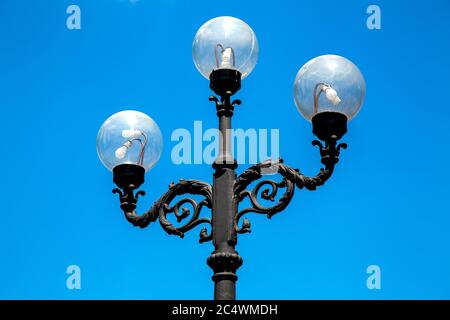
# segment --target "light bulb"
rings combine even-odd
[[[119,147],[115,152],[115,154],[116,158],[121,159],[123,159],[125,156],[128,150],[131,146],[133,142],[129,140],[122,145],[124,146]]]
[[[115,157],[119,159],[123,159],[125,156],[127,152],[128,148],[125,146],[123,146],[119,148],[115,151]]]
[[[341,100],[339,96],[336,96],[336,97],[333,101],[332,103],[336,106],[337,105],[341,102]]]
[[[341,100],[338,95],[336,91],[332,87],[328,86],[325,90],[325,94],[327,99],[335,105],[339,104],[341,101]]]
[[[234,59],[233,54],[233,49],[231,48],[226,48],[222,51],[221,56],[221,62],[219,66],[217,67],[227,69],[225,68],[230,68],[230,69],[234,67],[234,62],[232,62],[232,59]]]
[[[127,129],[122,131],[122,137],[127,138],[137,138],[142,135],[142,132],[139,130],[129,129]]]
[[[199,28],[194,38],[192,49],[194,63],[198,70],[205,78],[210,79],[210,74],[217,69],[233,69],[240,72],[242,80],[251,73],[257,62],[259,50],[258,42],[255,34],[251,28],[243,21],[233,17],[223,16],[209,20]]]
[[[140,166],[147,170],[154,166],[159,159],[162,152],[162,137],[161,132],[157,124],[148,116],[141,112],[130,110],[115,113],[104,122],[99,131],[97,137],[97,152],[101,161],[108,169],[112,170],[119,165],[124,164],[132,164]]]

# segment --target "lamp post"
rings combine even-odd
[[[308,177],[284,163],[282,159],[265,161],[252,166],[237,176],[236,171],[238,166],[232,155],[231,144],[231,121],[235,106],[242,102],[230,99],[241,88],[241,80],[250,74],[256,64],[258,52],[258,42],[252,29],[241,20],[230,17],[220,17],[208,21],[198,31],[193,42],[193,56],[196,67],[210,82],[210,88],[219,98],[212,96],[208,99],[215,103],[220,132],[219,153],[213,164],[213,184],[196,180],[183,180],[169,185],[169,190],[160,197],[149,210],[140,215],[135,212],[139,195],[144,195],[144,191],[137,191],[144,181],[144,175],[159,159],[162,148],[162,138],[158,126],[151,118],[140,112],[127,110],[113,115],[102,125],[97,138],[97,148],[100,159],[113,173],[113,180],[118,187],[112,191],[119,194],[121,208],[127,220],[135,226],[143,228],[158,220],[166,233],[183,237],[185,233],[201,224],[210,224],[209,230],[204,226],[200,232],[200,243],[212,241],[214,250],[206,262],[214,272],[212,279],[215,283],[214,298],[218,300],[233,300],[236,296],[236,271],[244,262],[235,249],[237,242],[237,235],[250,232],[250,222],[244,215],[251,212],[272,216],[286,208],[294,196],[295,188],[313,190],[325,183],[332,174],[339,157],[340,149],[347,146],[337,142],[347,132],[347,123],[359,110],[363,102],[365,93],[365,82],[358,68],[347,59],[334,55],[320,56],[308,62],[299,70],[294,83],[294,100],[301,114],[312,122],[313,132],[318,138],[312,144],[319,147],[323,167],[315,177]],[[283,178],[280,182],[263,178],[266,172],[277,173]],[[189,196],[174,202],[177,197],[186,194],[203,197],[200,202]],[[206,207],[212,211],[212,217],[203,217],[200,212]],[[244,208],[240,207],[245,199],[249,200],[251,206]],[[167,219],[171,213],[176,221],[177,227]],[[264,205],[260,200],[273,201],[272,205]]]

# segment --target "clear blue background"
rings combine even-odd
[[[382,9],[382,29],[374,32],[366,28],[366,9],[372,1],[217,1],[141,0],[134,4],[124,0],[21,1],[5,0],[0,1],[0,98],[2,138],[1,147],[0,298],[117,299],[212,299],[211,271],[204,262],[213,249],[210,243],[198,245],[198,229],[181,239],[166,234],[157,223],[144,230],[132,227],[122,216],[110,173],[99,163],[94,145],[98,128],[109,115],[129,107],[149,114],[158,123],[164,135],[165,148],[159,164],[146,176],[146,196],[139,201],[141,212],[166,190],[168,183],[182,177],[210,181],[212,170],[208,165],[173,165],[170,156],[172,131],[177,128],[192,129],[194,120],[202,120],[205,128],[217,126],[213,105],[206,100],[210,93],[207,82],[192,64],[191,42],[198,27],[214,16],[231,15],[245,20],[256,32],[260,45],[259,63],[237,96],[244,99],[233,120],[237,128],[280,128],[281,154],[287,163],[312,176],[320,166],[318,151],[309,144],[313,137],[310,124],[302,119],[292,101],[292,83],[298,69],[311,58],[332,52],[347,57],[359,67],[367,81],[367,98],[358,118],[351,122],[345,141],[349,144],[331,180],[317,192],[299,191],[289,207],[270,221],[262,216],[250,216],[254,233],[240,237],[238,249],[245,262],[239,271],[238,292],[239,299],[348,299],[450,298],[450,176],[447,166],[450,157],[449,58],[450,1],[375,1]],[[82,7],[82,29],[71,31],[66,28],[66,7],[72,3]],[[382,268],[382,290],[366,289],[366,268],[373,263]],[[73,263],[82,269],[82,290],[66,289],[66,268]]]

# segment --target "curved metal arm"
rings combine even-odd
[[[137,201],[139,196],[144,196],[146,192],[142,191],[138,191],[134,196],[135,186],[131,184],[127,187],[122,189],[115,188],[111,191],[115,194],[119,194],[120,203],[120,207],[123,211],[127,220],[135,226],[142,228],[146,227],[152,222],[156,221],[157,217],[157,214],[154,214],[155,203],[150,210],[141,215],[137,215],[135,210]]]
[[[270,218],[277,213],[285,209],[293,198],[295,186],[300,189],[305,188],[309,190],[314,190],[325,183],[333,173],[334,167],[338,161],[341,148],[347,148],[346,144],[338,144],[333,136],[330,140],[325,142],[325,148],[320,141],[314,140],[312,144],[320,148],[321,162],[325,165],[315,177],[308,177],[299,172],[299,170],[284,164],[281,158],[277,163],[270,160],[257,164],[244,171],[238,178],[235,184],[234,191],[234,195],[239,203],[248,197],[252,206],[238,212],[234,221],[236,232],[241,233],[251,232],[249,219],[244,218],[240,227],[239,220],[246,214],[250,212],[265,214]],[[283,177],[282,182],[278,182],[268,179],[258,182],[252,190],[246,189],[249,185],[262,177],[262,170],[268,169],[276,167],[276,172]],[[262,199],[274,202],[280,188],[285,188],[284,192],[276,203],[270,206],[264,206],[258,199],[259,194]],[[263,186],[267,188],[262,190]]]
[[[118,193],[120,197],[121,207],[125,214],[126,219],[135,226],[142,228],[146,227],[151,223],[159,219],[161,225],[167,233],[177,235],[183,237],[184,233],[203,223],[209,223],[211,226],[211,218],[200,218],[200,212],[203,207],[212,208],[212,187],[207,183],[196,180],[180,180],[177,184],[171,183],[168,191],[157,200],[148,211],[141,215],[137,215],[135,211],[137,200],[139,195],[145,195],[145,191],[138,191],[134,197],[134,186],[132,185],[122,190],[115,188],[112,193]],[[183,194],[202,195],[204,199],[198,202],[191,198],[184,198],[180,200],[174,205],[170,207],[170,203],[178,196]],[[205,226],[200,233],[200,243],[212,240],[212,230],[209,234]],[[176,227],[167,219],[167,215],[173,212],[179,224],[190,216],[187,222],[180,226]],[[191,216],[191,210],[185,206],[186,203],[193,208],[193,213]]]

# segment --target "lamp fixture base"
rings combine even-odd
[[[312,121],[313,128],[313,132],[320,140],[325,141],[330,141],[331,137],[335,136],[335,141],[341,139],[343,135],[347,132],[347,122],[348,120],[345,114],[338,112],[334,112],[327,111],[321,112],[313,116]]]
[[[236,93],[241,87],[241,74],[238,70],[232,69],[215,69],[210,75],[210,87],[217,95],[222,96],[226,95],[230,96]]]
[[[139,165],[135,164],[121,164],[113,168],[113,182],[120,188],[124,189],[129,188],[130,185],[133,185],[134,189],[139,188],[144,181],[145,172],[145,168]]]

